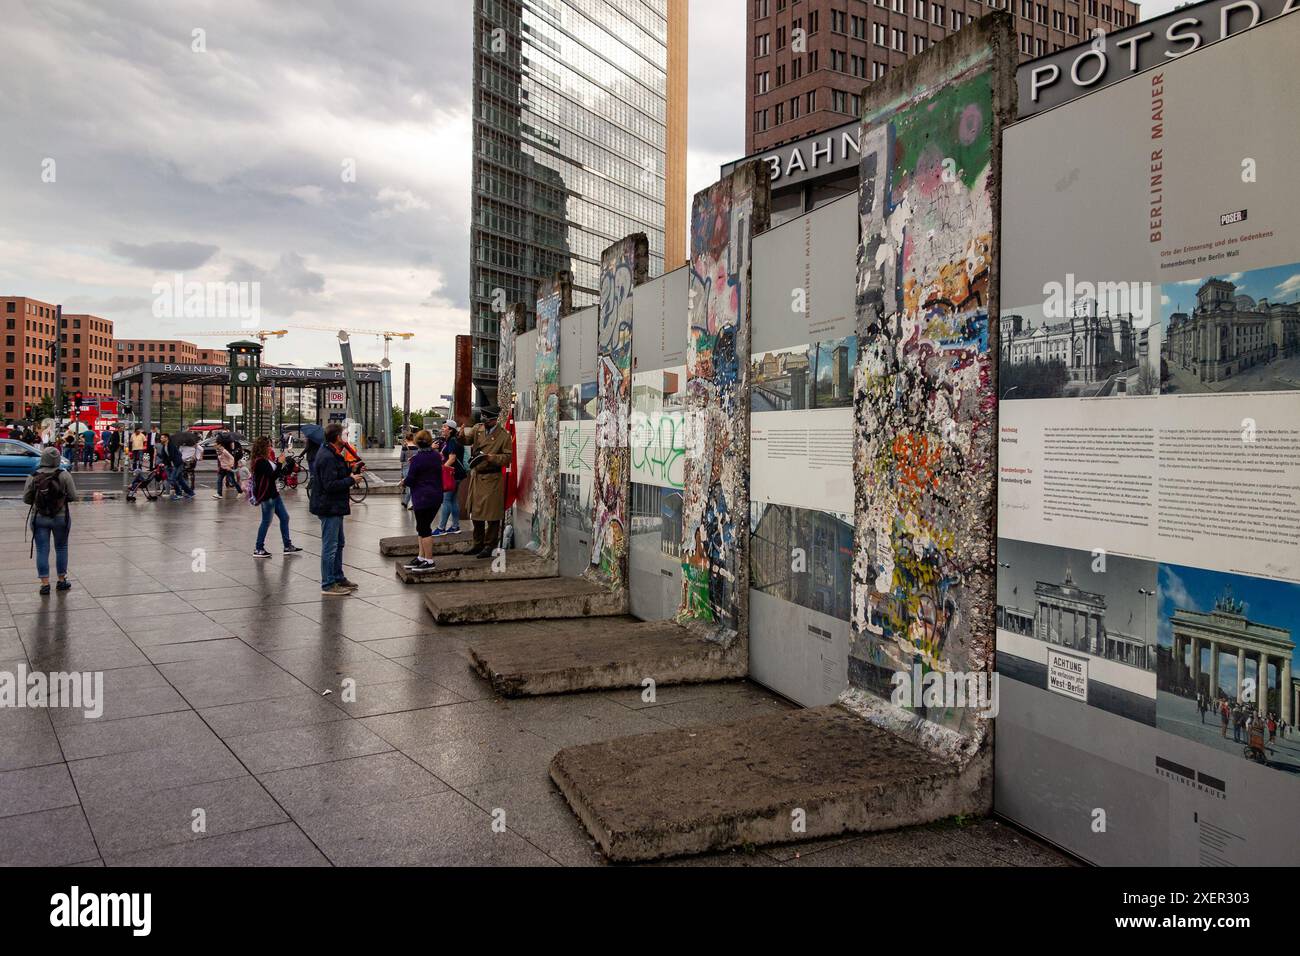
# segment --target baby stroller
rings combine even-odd
[[[133,479],[127,493],[126,501],[136,501],[138,491],[143,490],[147,500],[154,501],[164,493],[167,485],[167,471],[161,462],[157,462],[152,469],[137,468],[133,475]]]
[[[301,456],[286,455],[282,465],[279,480],[279,485],[282,490],[296,488],[307,483],[309,477],[309,473],[304,463],[305,453]]]

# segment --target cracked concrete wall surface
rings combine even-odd
[[[855,535],[848,690],[840,702],[865,718],[940,752],[968,756],[982,749],[990,724],[978,705],[898,690],[914,684],[991,688],[994,661],[996,417],[996,356],[1001,130],[1014,112],[1014,34],[1009,16],[995,13],[969,26],[867,89],[862,130],[857,310],[860,355],[855,384]]]

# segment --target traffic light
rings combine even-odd
[[[79,411],[83,404],[83,394],[80,390],[74,393],[74,398],[75,406]]]

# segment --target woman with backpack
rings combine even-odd
[[[450,424],[444,424],[442,430],[441,453],[443,461],[443,495],[436,528],[432,532],[434,536],[460,533],[459,520],[458,489],[459,483],[467,474],[461,461],[462,448],[455,436],[455,432]]]
[[[300,553],[302,549],[293,545],[289,530],[289,515],[277,488],[283,462],[283,456],[278,460],[274,457],[270,438],[263,436],[255,440],[252,451],[252,471],[249,480],[248,496],[250,502],[261,507],[261,518],[254,553],[255,558],[270,558],[271,554],[265,548],[265,540],[273,516],[278,518],[285,556]]]
[[[443,458],[435,447],[432,433],[423,429],[414,436],[417,452],[410,460],[407,474],[402,485],[410,489],[412,506],[416,519],[419,553],[407,566],[412,571],[431,570],[435,567],[432,555],[433,530],[432,525],[443,497]]]
[[[68,503],[79,499],[71,475],[62,467],[58,449],[49,447],[42,451],[38,469],[25,482],[23,501],[31,506],[31,525],[37,570],[41,583],[39,594],[50,595],[49,545],[53,536],[56,555],[57,590],[68,591],[72,587],[66,578],[68,567],[68,546],[71,518]]]

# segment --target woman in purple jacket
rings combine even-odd
[[[434,447],[433,435],[427,430],[420,430],[415,437],[417,452],[409,461],[407,473],[402,484],[410,490],[411,505],[415,515],[419,542],[419,553],[406,567],[412,571],[431,570],[436,566],[432,558],[433,536],[432,524],[443,499],[442,469],[443,463],[441,455]]]

